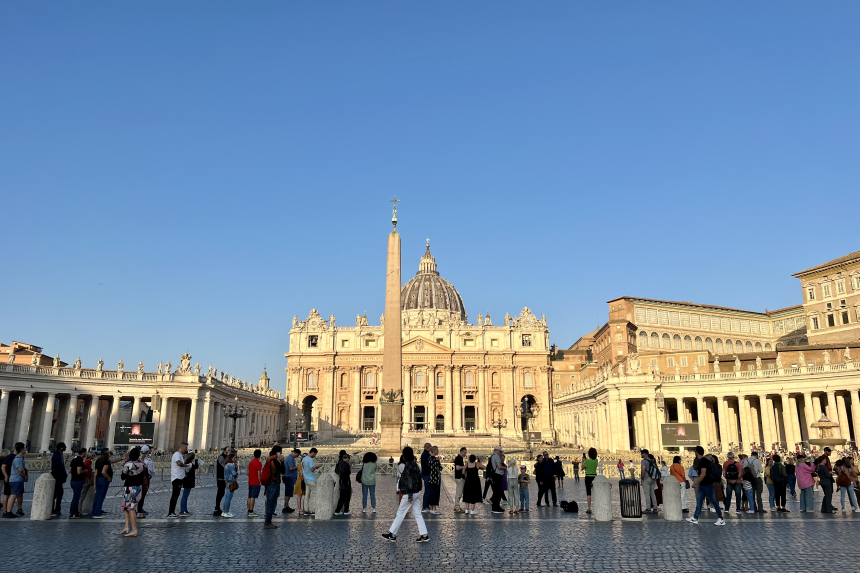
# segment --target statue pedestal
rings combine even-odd
[[[402,424],[402,405],[397,403],[392,404],[388,403],[384,403],[380,405],[380,425],[381,431],[379,456],[394,456],[396,460],[401,452],[402,448],[401,444]]]

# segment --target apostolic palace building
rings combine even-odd
[[[287,392],[291,418],[299,417],[304,427],[324,436],[335,436],[347,432],[378,431],[383,348],[386,343],[386,324],[391,320],[402,320],[402,369],[404,433],[462,436],[497,434],[491,421],[508,421],[502,435],[521,437],[525,428],[551,435],[552,423],[549,335],[545,317],[537,317],[526,307],[515,317],[507,315],[495,325],[490,315],[478,314],[476,323],[469,323],[464,302],[456,288],[440,275],[428,244],[425,254],[421,257],[417,274],[402,286],[399,317],[380,317],[379,324],[370,325],[366,316],[356,316],[354,325],[338,325],[333,315],[326,320],[314,309],[304,321],[294,317],[289,337]],[[517,416],[524,398],[538,417],[526,421]]]
[[[637,446],[658,450],[669,448],[667,436],[680,425],[690,435],[697,430],[700,444],[722,452],[734,448],[795,449],[820,436],[809,426],[823,416],[838,424],[834,435],[855,446],[860,430],[860,250],[793,275],[800,280],[803,304],[773,311],[757,312],[695,303],[658,300],[624,296],[608,301],[609,320],[600,328],[583,337],[552,360],[556,438],[566,444],[596,445],[603,451],[625,451]]]

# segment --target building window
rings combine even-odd
[[[499,387],[499,373],[497,372],[493,372],[491,376],[491,385],[494,389]]]
[[[659,335],[656,333],[651,333],[650,340],[652,349],[653,348],[659,348]]]
[[[526,347],[530,347],[531,345],[531,335],[527,334],[523,334],[522,337],[522,346]]]
[[[828,316],[827,314],[827,322],[829,327],[831,327],[835,326],[835,319],[833,314],[829,314]]]
[[[424,372],[419,370],[416,374],[416,386],[419,387],[424,387]]]
[[[745,352],[748,353],[752,353],[753,351],[753,347],[751,343],[752,342],[747,341],[745,345]]]
[[[341,347],[344,348],[349,348],[349,340],[342,340],[341,343]]]
[[[639,337],[638,348],[641,349],[647,348],[648,344],[648,337],[647,333],[643,331],[639,333]]]
[[[528,388],[532,388],[533,386],[533,376],[531,372],[526,372],[524,376],[524,387]]]
[[[697,336],[694,341],[694,349],[697,350],[703,350],[703,342],[701,338]]]
[[[318,335],[309,335],[308,338],[308,347],[310,348],[314,348],[318,347]]]
[[[671,347],[671,340],[669,335],[664,333],[662,336],[662,347],[665,349],[670,349]]]
[[[691,337],[688,335],[684,337],[684,350],[692,350],[692,341]]]
[[[856,276],[852,279],[854,291],[855,290],[860,290],[860,276]]]
[[[734,353],[733,342],[729,339],[727,339],[725,343],[725,352],[729,354],[730,354]]]
[[[499,346],[499,342],[498,339],[491,339],[490,343],[491,347],[497,347]]]
[[[823,292],[823,296],[826,297],[830,297],[831,295],[831,291],[830,284],[824,284],[823,286],[822,284]]]
[[[465,377],[465,383],[466,387],[474,387],[474,375],[472,371],[467,371]]]
[[[844,282],[840,280],[836,282],[836,286],[837,294],[843,294],[845,293]]]
[[[316,374],[314,373],[309,373],[307,377],[307,388],[310,389],[316,389]]]
[[[464,347],[473,347],[475,346],[475,342],[474,339],[463,339]]]
[[[770,343],[766,343],[764,347],[764,350],[767,351],[771,351],[772,349],[772,347]]]
[[[757,352],[761,352],[762,350],[762,346],[760,342],[757,342],[755,345],[755,351]]]
[[[704,366],[706,363],[705,356],[700,355],[699,357],[698,355],[698,362],[699,366]]]
[[[680,358],[680,362],[682,367],[686,367],[688,365],[686,356],[684,356]]]
[[[373,372],[368,372],[366,375],[365,382],[365,386],[368,388],[374,388],[375,386],[375,373]]]
[[[340,388],[345,390],[348,386],[348,378],[346,373],[342,373],[340,379]]]
[[[810,287],[808,288],[807,289],[807,296],[809,301],[815,300],[815,294],[814,287]]]
[[[849,315],[847,311],[841,313],[842,315],[842,324],[848,324],[849,322]]]
[[[444,386],[444,377],[442,373],[438,373],[436,377],[436,384],[437,388],[440,388]]]
[[[673,357],[668,357],[667,360],[667,366],[669,367],[673,367],[675,366],[674,359]]]
[[[722,354],[724,351],[723,343],[721,339],[719,337],[715,342],[715,349],[718,354]]]
[[[714,347],[712,339],[708,336],[705,340],[705,349],[710,352],[714,352]]]
[[[680,335],[676,334],[673,337],[673,349],[677,350],[681,350],[682,348],[682,341]]]
[[[812,323],[813,329],[819,329],[819,322],[817,317],[812,317]],[[860,312],[860,310],[857,311]]]

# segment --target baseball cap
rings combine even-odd
[[[150,452],[151,450],[149,446],[148,445],[144,445],[141,449],[141,452]]]
[[[525,469],[526,469],[526,465],[520,465],[520,468]]]

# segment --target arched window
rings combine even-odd
[[[638,348],[641,349],[647,348],[648,344],[648,336],[646,332],[642,331],[640,331],[639,336]]]
[[[703,350],[703,342],[701,338],[702,337],[697,336],[694,341],[694,349],[697,350]]]
[[[526,371],[524,377],[524,387],[529,388],[533,387],[533,379],[532,372],[528,371]]]
[[[745,345],[745,352],[750,353],[754,352],[753,351],[753,345],[750,343],[752,342],[747,341]]]
[[[762,350],[762,346],[760,342],[757,342],[755,345],[755,351],[757,352],[761,352]]]
[[[714,352],[714,347],[712,339],[708,336],[705,340],[705,349],[710,352]]]
[[[729,339],[727,339],[725,343],[725,349],[726,353],[730,354],[734,353],[733,342]]]
[[[491,378],[491,383],[492,387],[497,388],[499,387],[499,373],[497,372],[493,372]]]
[[[656,333],[651,333],[650,338],[651,344],[649,345],[653,348],[659,348],[659,335]]]
[[[307,379],[307,388],[310,389],[316,389],[316,374],[312,372],[308,374]]]
[[[340,379],[340,389],[344,389],[348,387],[348,378],[346,373],[342,373]]]
[[[365,380],[365,384],[367,388],[373,388],[375,383],[375,379],[374,372],[367,372]]]
[[[772,347],[770,343],[766,343],[764,347],[765,351],[771,351],[772,349]]]
[[[692,340],[690,336],[686,335],[684,338],[684,350],[692,350]]]
[[[721,354],[724,353],[724,348],[722,339],[718,338],[717,338],[715,342],[715,349],[717,354]]]
[[[424,372],[419,370],[416,374],[416,387],[424,387]]]
[[[676,334],[673,337],[673,348],[676,350],[681,350],[682,348],[682,341],[680,335]]]
[[[670,349],[671,347],[671,340],[669,335],[665,333],[662,336],[662,348],[666,349]]]
[[[444,377],[442,373],[438,373],[436,377],[436,385],[439,389],[440,388],[444,386]]]
[[[465,377],[465,383],[466,387],[474,387],[474,375],[472,371],[467,371]]]

